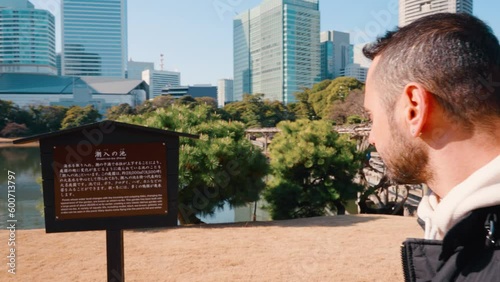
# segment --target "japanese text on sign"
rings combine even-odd
[[[54,147],[54,161],[60,164],[55,174],[56,219],[65,219],[95,217],[105,217],[139,215],[162,214],[166,212],[166,151],[164,143],[149,143],[145,144],[110,144],[95,146],[92,154],[82,157],[82,161],[77,163],[64,163],[60,160],[66,160],[64,148]]]

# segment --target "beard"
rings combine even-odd
[[[390,126],[391,140],[387,147],[388,150],[379,153],[387,168],[387,177],[397,184],[415,184],[428,183],[432,177],[432,173],[429,167],[429,155],[428,150],[420,140],[406,136],[400,129],[400,128],[393,119],[389,122]]]

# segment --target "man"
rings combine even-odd
[[[389,176],[396,182],[411,184],[426,183],[433,192],[422,198],[418,211],[419,218],[425,223],[425,239],[409,239],[403,243],[402,250],[405,279],[411,281],[500,281],[500,143],[500,51],[499,42],[487,25],[471,15],[441,13],[422,18],[379,39],[373,44],[364,47],[364,54],[373,61],[366,80],[365,107],[372,119],[370,139],[387,166]]]

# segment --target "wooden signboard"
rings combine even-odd
[[[123,229],[177,226],[177,199],[179,156],[179,137],[198,138],[194,135],[139,126],[112,121],[104,121],[71,129],[15,140],[15,145],[39,140],[41,156],[46,233],[57,232],[97,230],[107,230],[108,281],[124,281],[123,273]]]
[[[98,123],[17,140],[13,143],[18,144],[39,140],[42,166],[43,190],[46,233],[52,232],[142,228],[173,226],[177,225],[177,202],[179,151],[179,137],[199,138],[198,136],[111,121],[104,121]]]

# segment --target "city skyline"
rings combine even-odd
[[[128,0],[128,59],[145,62],[154,62],[156,69],[160,69],[160,54],[164,54],[165,62],[164,70],[177,71],[182,73],[181,84],[188,85],[208,83],[216,86],[218,79],[233,77],[233,31],[233,19],[235,15],[260,4],[263,0],[195,0],[173,1],[151,0],[146,1]],[[355,0],[347,2],[336,0],[320,0],[321,24],[320,31],[335,30],[351,33],[351,43],[356,44],[372,39],[388,30],[394,29],[398,23],[398,0]],[[495,11],[500,7],[500,3],[480,1],[474,1],[474,14],[491,26],[498,38],[500,32],[500,22]],[[35,7],[51,11],[56,18],[57,51],[61,52],[60,5],[61,0],[31,0]]]

